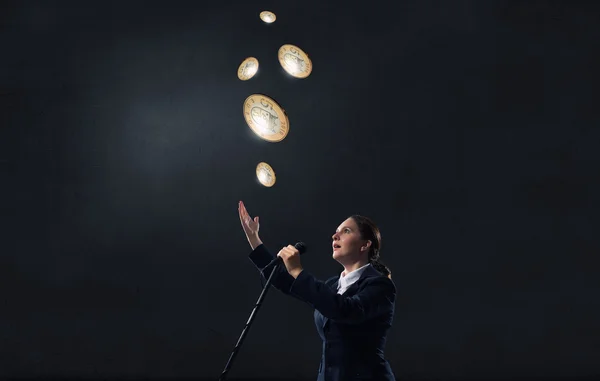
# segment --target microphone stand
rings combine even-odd
[[[280,261],[275,264],[272,270],[270,275],[266,282],[260,295],[240,336],[232,352],[220,377],[219,376],[219,381],[224,381],[239,350],[252,323],[255,317],[258,310],[262,304],[262,302],[269,288],[272,279],[277,270],[281,263]]]

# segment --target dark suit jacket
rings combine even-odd
[[[318,280],[304,269],[296,279],[287,273],[285,266],[280,265],[272,281],[272,285],[279,290],[308,304],[314,308],[314,318],[317,330],[323,342],[321,362],[318,373],[318,381],[341,381],[362,380],[395,381],[394,375],[384,356],[384,349],[386,341],[386,335],[391,326],[394,313],[396,290],[394,283],[369,265],[359,279],[342,295],[337,294],[338,276],[332,277],[324,282]],[[260,271],[275,257],[261,244],[250,255],[250,259]],[[272,270],[271,266],[263,275],[268,278]]]

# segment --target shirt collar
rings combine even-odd
[[[358,280],[362,274],[370,264],[370,263],[367,264],[345,275],[343,271],[340,275],[339,282],[339,286],[341,287],[352,284]]]

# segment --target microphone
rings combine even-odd
[[[299,252],[300,256],[301,255],[306,251],[306,245],[302,242],[297,242],[294,246]],[[284,261],[281,257],[277,256],[276,258],[271,261],[268,265],[264,267],[262,271],[264,272],[264,270],[277,263],[280,263]]]

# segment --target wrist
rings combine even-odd
[[[303,268],[298,268],[300,269],[295,269],[290,272],[289,272],[291,276],[295,279],[296,279],[303,270]]]
[[[254,250],[259,246],[262,244],[263,244],[259,237],[258,236],[254,236],[248,237],[248,241],[253,250]]]

